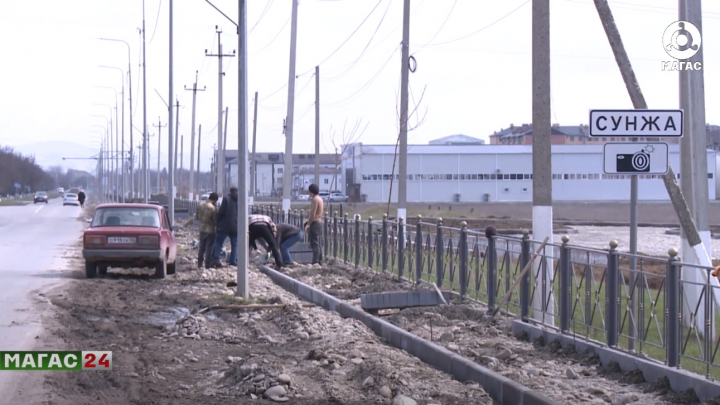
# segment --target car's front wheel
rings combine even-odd
[[[166,273],[167,269],[167,258],[165,255],[165,257],[156,263],[154,276],[160,279],[165,278]]]
[[[86,261],[85,265],[86,277],[88,278],[92,278],[96,277],[97,273],[98,266],[94,263],[92,262]]]

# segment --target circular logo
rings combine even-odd
[[[674,59],[683,60],[691,58],[699,51],[701,43],[701,35],[698,29],[692,23],[685,21],[676,21],[668,26],[664,32],[663,37],[663,47],[667,54]]]
[[[643,151],[635,153],[632,157],[632,161],[631,162],[634,169],[638,171],[643,171],[648,169],[650,161],[649,155]]]

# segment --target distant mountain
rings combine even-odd
[[[37,163],[47,170],[51,166],[61,166],[66,169],[83,170],[94,174],[97,160],[81,159],[71,159],[63,160],[63,158],[89,158],[98,154],[98,149],[89,147],[81,144],[65,141],[53,141],[49,142],[43,142],[21,145],[6,145],[25,155],[34,155]]]

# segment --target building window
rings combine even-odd
[[[505,188],[504,187],[503,192],[508,193],[510,191],[509,188]]]
[[[708,173],[708,179],[713,179],[714,175],[713,177],[713,173]]]
[[[525,193],[529,192],[528,191],[528,188],[522,188],[522,192]]]
[[[584,179],[584,180],[588,178],[587,175],[588,174],[582,174],[582,179]]]
[[[372,175],[372,180],[376,181],[378,180],[378,176],[375,174]]]
[[[622,137],[621,140],[621,141],[625,142],[623,141],[626,141],[626,138],[624,137]]]
[[[615,137],[611,137],[611,141],[614,142],[615,142],[616,138],[615,140]]]
[[[329,179],[325,178],[324,180],[324,184],[329,184]]]
[[[472,180],[476,180],[478,179],[478,175],[476,174],[472,174],[471,177]]]
[[[523,176],[525,180],[531,179],[531,175],[530,174],[526,174]]]
[[[510,179],[513,180],[517,180],[517,175],[515,174],[510,174]]]
[[[492,180],[496,180],[496,174],[490,174],[490,179]]]
[[[277,174],[279,174],[283,173],[283,168],[277,168],[276,171]]]
[[[564,180],[568,180],[569,179],[569,175],[567,174],[562,175],[564,176]]]
[[[461,180],[465,180],[465,174],[460,174],[460,178],[459,179]]]
[[[604,174],[602,176],[603,181],[604,180],[608,179],[608,175]]]
[[[509,174],[505,174],[503,175],[502,175],[504,180],[508,180],[510,179],[510,175]]]
[[[575,178],[575,174],[570,174],[569,177],[570,175],[570,180],[574,180]]]
[[[573,142],[575,141],[575,136],[570,136],[570,141]]]
[[[602,141],[607,141],[607,139],[608,138],[604,137],[603,136]]]
[[[598,179],[600,178],[600,175],[598,174],[593,174],[593,179],[597,180]]]

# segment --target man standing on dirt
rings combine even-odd
[[[78,194],[78,200],[80,204],[81,208],[84,208],[84,203],[86,199],[86,197],[85,193],[81,190]]]
[[[231,253],[228,262],[229,265],[237,265],[237,242],[238,190],[237,186],[230,189],[230,195],[223,198],[218,214],[217,221],[217,232],[215,241],[214,260],[214,265],[222,266],[220,259],[220,252],[225,241],[229,236],[231,243]]]
[[[213,192],[209,195],[208,199],[199,205],[195,213],[195,219],[199,221],[199,241],[198,264],[198,270],[202,269],[205,262],[205,268],[209,268],[213,263],[213,251],[215,244],[217,229],[217,209],[216,205],[218,198],[218,194]]]
[[[319,186],[315,184],[311,184],[308,189],[311,196],[311,203],[308,214],[308,219],[304,225],[307,230],[309,242],[313,253],[312,256],[312,264],[317,264],[322,265],[323,259],[322,254],[322,250],[320,242],[322,231],[324,204],[323,200],[319,195]]]

